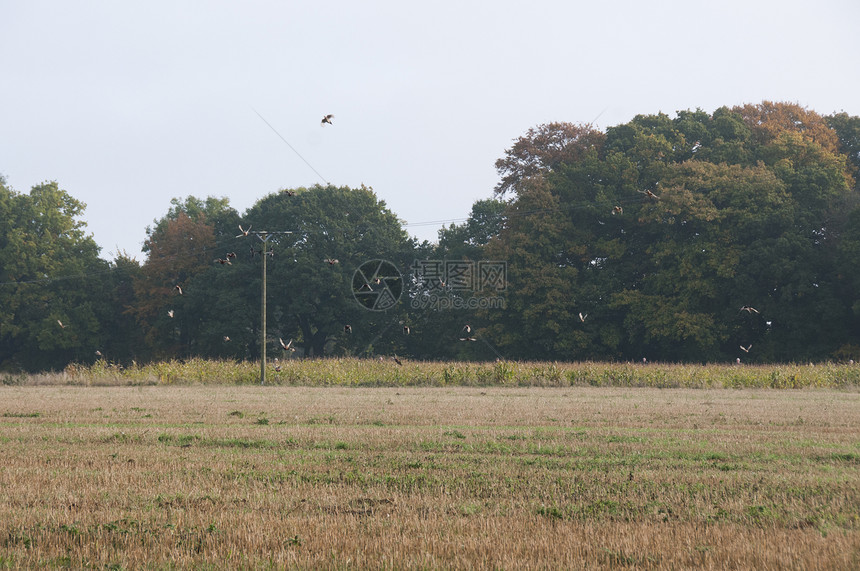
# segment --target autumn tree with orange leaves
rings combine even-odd
[[[183,288],[189,279],[209,268],[215,254],[214,227],[206,222],[206,216],[199,216],[197,222],[182,210],[151,232],[147,241],[148,258],[142,266],[139,279],[135,281],[134,288],[136,298],[134,306],[128,309],[134,314],[145,333],[146,342],[152,349],[155,356],[173,356],[188,351],[193,331],[197,326],[198,318],[185,312],[185,295],[180,295],[177,286]]]

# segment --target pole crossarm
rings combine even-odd
[[[249,234],[254,234],[262,241],[266,243],[271,236],[280,235],[292,234],[294,231],[258,231],[250,231]]]

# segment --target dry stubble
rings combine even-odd
[[[0,389],[0,437],[4,459],[0,468],[0,566],[229,567],[368,568],[389,567],[530,568],[626,567],[643,568],[856,568],[860,562],[860,438],[860,396],[856,392],[581,388],[306,388],[195,386],[187,387],[9,387]]]

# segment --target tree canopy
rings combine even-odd
[[[0,179],[0,334],[0,363],[31,369],[61,366],[71,360],[88,360],[105,341],[103,321],[110,311],[100,293],[109,279],[109,264],[98,257],[99,249],[92,237],[86,233],[86,223],[79,219],[86,206],[72,197],[55,182],[46,182],[33,187],[28,194],[19,193],[7,187],[4,180]]]
[[[267,261],[269,349],[279,356],[394,355],[425,359],[580,359],[762,362],[860,358],[860,119],[843,112],[825,116],[793,103],[764,102],[704,111],[700,109],[643,115],[601,131],[590,125],[556,122],[535,126],[514,141],[495,164],[500,180],[488,197],[475,201],[467,219],[442,227],[435,245],[410,238],[396,216],[369,186],[285,188],[262,198],[241,214],[224,198],[173,198],[164,216],[147,228],[143,263],[125,253],[107,263],[81,220],[86,206],[49,181],[18,194],[0,176],[0,369],[40,370],[103,358],[117,363],[198,356],[237,359],[259,359],[261,263]],[[377,294],[400,302],[368,307]],[[279,337],[299,351],[281,353]],[[259,231],[273,232],[263,242]]]
[[[388,260],[402,267],[415,246],[397,218],[369,187],[352,188],[328,186],[315,186],[310,188],[286,189],[263,198],[246,213],[244,220],[255,228],[291,233],[275,235],[265,247],[272,250],[269,281],[271,321],[283,336],[296,337],[296,343],[310,355],[322,356],[328,346],[334,352],[360,351],[377,337],[368,325],[373,316],[356,302],[353,295],[353,275],[362,264],[375,260]],[[249,237],[250,248],[260,248],[257,238]],[[255,272],[248,277],[259,291]],[[352,333],[344,332],[348,324]]]
[[[605,140],[570,158],[509,182],[518,192],[505,217],[508,222],[487,248],[493,255],[511,260],[510,314],[494,313],[489,330],[500,345],[517,357],[694,360],[784,360],[821,358],[849,335],[851,316],[844,280],[836,269],[844,254],[839,247],[840,235],[852,225],[843,212],[857,200],[851,170],[837,133],[823,117],[795,105],[767,103],[706,112],[681,112],[674,120],[663,114],[636,117],[626,124],[608,128]],[[563,129],[557,125],[529,132],[514,148],[529,147],[561,138],[546,135],[546,129]]]

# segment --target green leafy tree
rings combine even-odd
[[[464,259],[477,260],[481,258],[484,246],[499,232],[503,225],[506,203],[496,199],[485,199],[476,201],[473,205],[468,219],[461,225],[453,224],[440,230],[438,234],[438,246],[435,255],[445,259]]]
[[[507,311],[491,315],[492,325],[487,332],[507,357],[535,359],[577,359],[611,355],[620,351],[620,333],[612,318],[607,297],[621,278],[611,260],[625,255],[622,214],[614,211],[619,202],[617,195],[633,166],[628,164],[619,169],[605,168],[599,148],[593,148],[577,162],[561,164],[543,176],[519,183],[518,199],[508,208],[505,226],[496,239],[490,241],[485,251],[490,258],[508,261]]]
[[[273,235],[265,246],[253,235],[245,238],[244,250],[256,249],[255,261],[268,252],[268,323],[272,331],[285,340],[289,338],[308,355],[321,356],[327,353],[362,353],[369,350],[376,352],[395,348],[401,322],[404,318],[402,305],[385,312],[374,313],[361,306],[353,297],[353,278],[356,270],[366,262],[377,259],[389,260],[403,270],[409,265],[415,244],[406,234],[397,218],[368,186],[355,189],[345,187],[315,186],[277,192],[261,199],[243,217],[246,224],[254,229],[292,233]],[[259,271],[253,271],[247,277],[255,292],[260,292]],[[352,333],[344,331],[348,324]]]
[[[612,305],[625,310],[624,323],[630,345],[638,353],[674,360],[714,360],[749,342],[740,307],[760,304],[763,294],[744,262],[757,243],[780,235],[788,221],[783,209],[788,199],[784,185],[764,165],[753,168],[696,161],[671,164],[661,181],[659,199],[650,201],[639,210],[639,222],[631,229],[631,233],[645,232],[649,244],[641,250],[637,269],[642,278],[612,296]]]
[[[127,364],[133,361],[144,362],[150,359],[151,354],[145,342],[144,332],[138,324],[133,314],[129,309],[134,307],[136,303],[134,284],[141,279],[141,264],[126,252],[121,252],[110,264],[110,278],[105,299],[110,304],[104,305],[100,320],[103,324],[103,338],[98,350],[102,358],[114,363]]]
[[[854,116],[849,116],[847,113],[843,112],[826,117],[827,124],[835,131],[839,141],[839,151],[844,154],[852,167],[852,172],[856,184],[860,170],[860,117]]]
[[[837,264],[837,274],[842,284],[844,298],[850,309],[848,316],[848,333],[837,352],[837,357],[854,360],[860,363],[860,208],[855,208],[850,215],[839,244],[839,258]]]
[[[106,304],[101,293],[107,290],[109,264],[98,257],[99,248],[86,230],[86,224],[79,219],[86,206],[59,188],[57,182],[47,182],[33,187],[28,194],[20,194],[7,187],[5,180],[0,179],[0,297],[0,367],[36,370],[64,367],[69,361],[90,359],[103,341],[102,323],[99,318]]]

